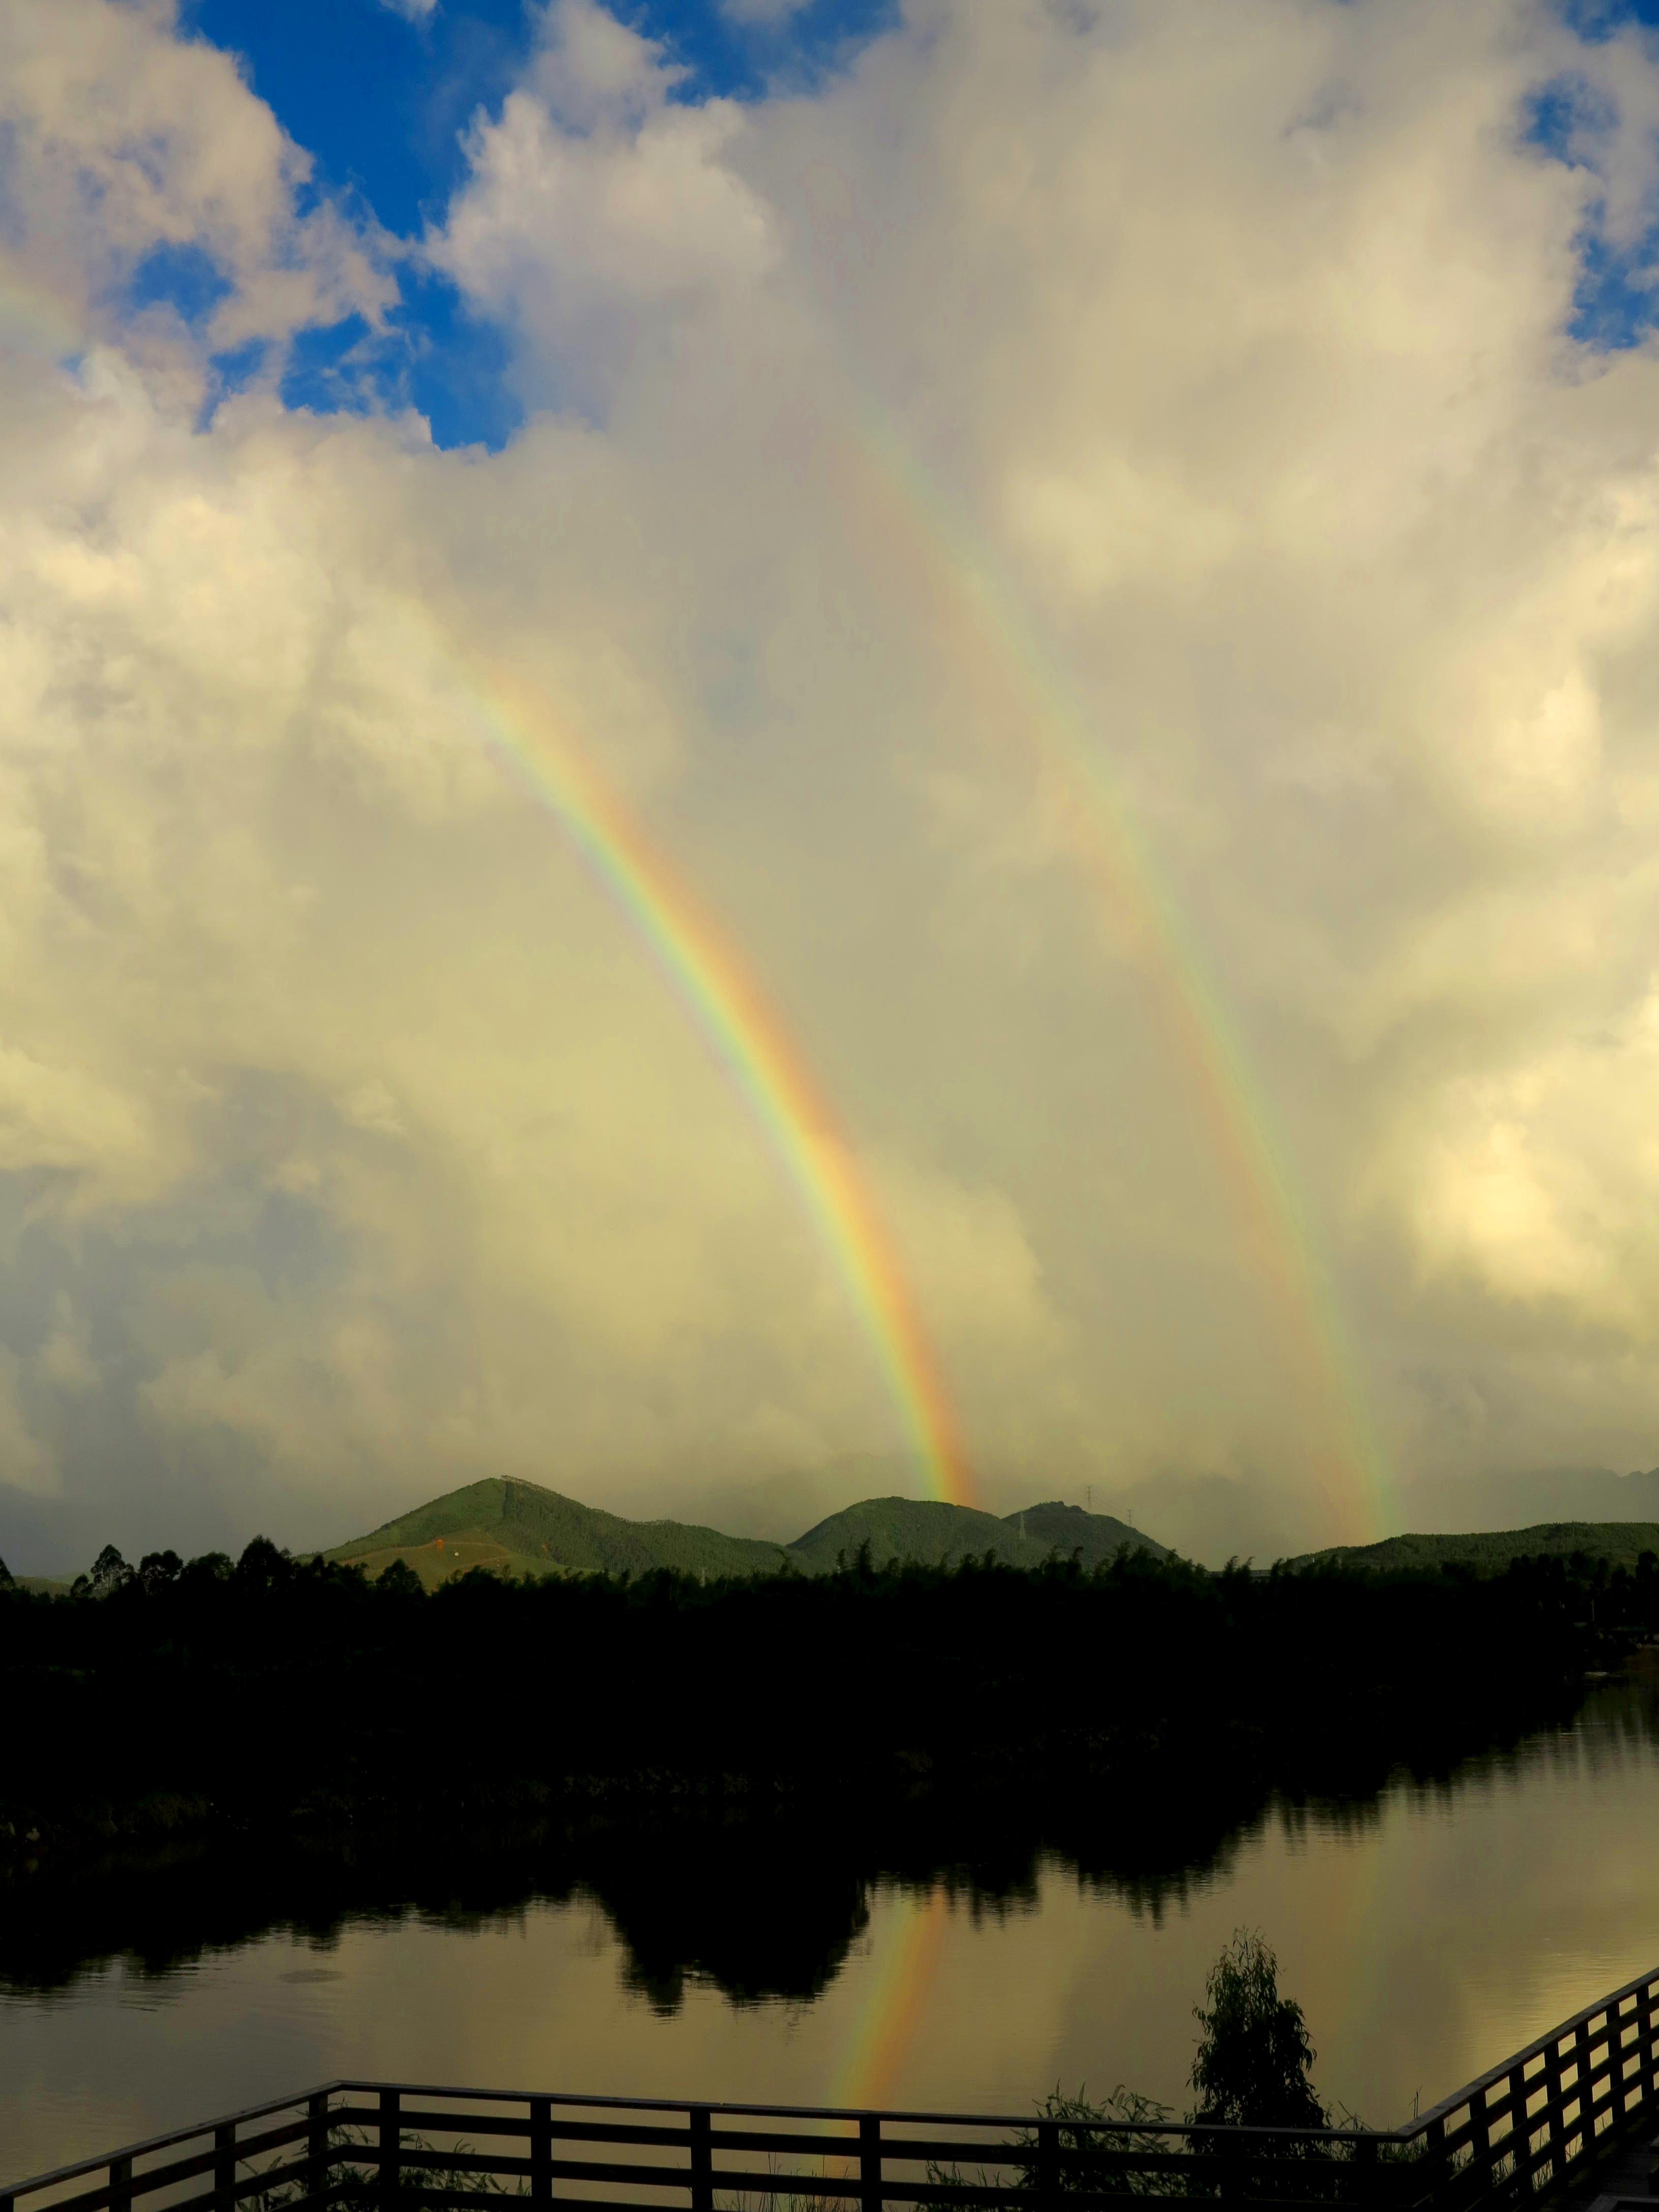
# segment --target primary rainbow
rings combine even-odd
[[[965,1443],[938,1360],[886,1225],[848,1141],[805,1061],[739,956],[567,732],[554,732],[547,713],[514,700],[509,689],[452,653],[447,656],[495,751],[512,763],[535,796],[557,816],[592,869],[634,924],[696,1023],[733,1074],[823,1233],[873,1349],[928,1495],[948,1503],[973,1504],[975,1494]],[[66,305],[0,257],[0,346],[20,346],[62,361],[76,350],[81,333]]]
[[[924,1898],[906,1895],[897,1928],[890,1932],[874,1961],[868,1989],[863,1993],[833,2076],[828,2100],[834,2106],[854,2109],[881,2109],[891,2105],[935,1980],[950,1924],[950,1899],[943,1884],[936,1884]]]
[[[589,865],[626,914],[696,1023],[736,1079],[823,1232],[873,1348],[929,1496],[947,1502],[970,1505],[975,1492],[964,1440],[935,1353],[888,1230],[850,1146],[808,1066],[738,952],[574,741],[551,728],[545,709],[530,710],[501,682],[465,678],[489,740],[561,821]]]

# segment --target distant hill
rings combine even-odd
[[[68,1595],[70,1589],[69,1583],[23,1574],[12,1576],[3,1559],[0,1558],[0,1590],[9,1588],[40,1595]]]
[[[1130,1523],[1111,1515],[1093,1513],[1057,1501],[1030,1507],[1006,1517],[1008,1522],[1018,1523],[1024,1535],[1040,1543],[1046,1552],[1055,1550],[1067,1557],[1080,1550],[1084,1566],[1090,1567],[1111,1560],[1123,1546],[1141,1549],[1158,1558],[1170,1556],[1170,1548],[1152,1540]]]
[[[659,1569],[714,1577],[773,1572],[787,1561],[805,1573],[832,1571],[841,1553],[851,1559],[866,1539],[878,1565],[896,1559],[939,1565],[989,1553],[1012,1565],[1039,1567],[1056,1551],[1066,1556],[1081,1550],[1085,1566],[1111,1559],[1125,1543],[1164,1557],[1165,1549],[1112,1516],[1090,1514],[1054,1501],[1003,1518],[953,1504],[897,1498],[865,1501],[829,1517],[787,1547],[671,1521],[632,1522],[520,1480],[486,1479],[440,1497],[325,1555],[379,1573],[394,1559],[403,1559],[428,1588],[477,1565],[517,1576],[563,1572],[645,1573]]]
[[[1522,1472],[1491,1472],[1471,1476],[1419,1480],[1407,1487],[1401,1500],[1405,1525],[1415,1530],[1439,1533],[1504,1531],[1566,1522],[1596,1524],[1626,1522],[1659,1522],[1659,1468],[1618,1475],[1607,1469],[1579,1466],[1536,1468]]]
[[[485,1479],[449,1492],[325,1554],[331,1560],[362,1565],[373,1576],[401,1558],[428,1587],[477,1565],[516,1575],[591,1571],[640,1574],[659,1569],[715,1577],[773,1571],[782,1563],[782,1547],[672,1521],[634,1522],[586,1506],[537,1485],[516,1480]]]
[[[1387,1571],[1464,1563],[1483,1572],[1501,1572],[1512,1559],[1528,1557],[1566,1557],[1576,1552],[1632,1567],[1643,1550],[1659,1553],[1659,1523],[1634,1522],[1559,1522],[1539,1523],[1525,1528],[1456,1534],[1406,1534],[1367,1546],[1339,1547],[1291,1562],[1297,1565],[1332,1560]]]
[[[1042,1565],[1057,1549],[1066,1555],[1081,1547],[1086,1565],[1111,1558],[1125,1542],[1163,1556],[1163,1549],[1121,1521],[1056,1503],[1038,1505],[1001,1519],[976,1510],[945,1503],[894,1497],[860,1502],[829,1517],[787,1547],[789,1557],[807,1572],[832,1571],[842,1553],[850,1560],[866,1540],[878,1566],[896,1559],[937,1565],[988,1553],[1008,1564],[1029,1568]]]

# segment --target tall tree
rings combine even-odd
[[[1279,1992],[1277,1958],[1260,1934],[1241,1928],[1224,1950],[1206,1978],[1206,2003],[1194,2008],[1202,2034],[1189,2079],[1198,2100],[1190,2119],[1201,2124],[1317,2129],[1328,2125],[1328,2114],[1310,2081],[1315,2054],[1300,2005]]]

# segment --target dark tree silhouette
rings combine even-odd
[[[1279,1994],[1276,1956],[1258,1932],[1239,1929],[1210,1971],[1206,1987],[1206,2004],[1194,2008],[1203,2033],[1189,2078],[1198,2101],[1189,2118],[1195,2124],[1319,2129],[1328,2125],[1328,2116],[1310,2079],[1315,2055],[1300,2004]]]
[[[89,1593],[96,1596],[106,1595],[132,1582],[134,1573],[117,1547],[107,1544],[100,1552],[94,1562],[88,1583]]]
[[[268,1590],[283,1588],[294,1581],[295,1569],[290,1555],[262,1535],[255,1535],[246,1547],[234,1570],[234,1581],[241,1586]]]

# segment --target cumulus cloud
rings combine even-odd
[[[0,119],[7,139],[0,171],[5,207],[3,286],[15,297],[38,293],[41,314],[52,301],[85,332],[118,327],[131,289],[167,255],[194,257],[219,293],[203,337],[212,351],[289,337],[299,329],[356,313],[377,321],[396,294],[376,237],[325,199],[302,211],[298,198],[312,164],[244,82],[229,55],[181,34],[173,0],[119,6],[108,0],[18,0],[0,21]]]
[[[670,53],[590,0],[550,7],[520,82],[468,130],[466,173],[422,251],[507,337],[528,420],[507,453],[438,452],[412,415],[309,416],[262,387],[200,410],[210,349],[387,307],[387,258],[367,222],[304,197],[305,160],[231,66],[161,7],[62,1],[7,15],[5,235],[27,331],[0,370],[0,1303],[13,1488],[104,1513],[118,1540],[266,1522],[303,1541],[482,1472],[523,1473],[604,1502],[811,1497],[892,1466],[896,1424],[833,1257],[672,963],[550,799],[561,760],[599,775],[738,947],[846,1127],[938,1342],[993,1503],[1131,1487],[1150,1526],[1153,1478],[1272,1477],[1308,1541],[1357,1517],[1308,1302],[1346,1314],[1373,1418],[1405,1476],[1496,1460],[1656,1457],[1655,868],[1659,362],[1583,334],[1586,252],[1640,274],[1654,204],[1659,60],[1637,32],[1595,42],[1525,0],[1478,11],[1401,0],[1108,0],[1100,7],[914,5],[835,75],[744,104],[700,98]],[[157,246],[204,254],[223,289],[199,329],[167,328],[124,286]],[[1269,1122],[1300,1212],[1278,1215],[1251,1149]],[[52,337],[51,301],[97,343]]]
[[[0,1483],[27,1498],[51,1498],[58,1489],[58,1469],[50,1451],[31,1428],[19,1400],[17,1362],[9,1352],[0,1361]]]
[[[554,0],[526,82],[508,94],[498,119],[479,118],[468,142],[471,173],[431,246],[432,258],[486,311],[508,323],[530,340],[531,359],[556,371],[566,388],[589,393],[596,372],[611,378],[645,354],[653,363],[678,322],[739,299],[766,275],[775,252],[767,208],[733,169],[729,156],[745,128],[741,110],[729,99],[692,103],[674,98],[684,73],[653,44],[592,0]]]

